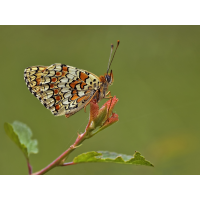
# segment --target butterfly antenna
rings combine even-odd
[[[117,45],[112,58],[110,63],[108,67],[107,73],[107,75],[110,68],[112,62],[114,58],[116,52],[120,42],[118,39],[117,44]],[[112,48],[112,45],[111,46]],[[111,51],[112,53],[112,50]],[[110,59],[109,60],[110,62]]]
[[[108,66],[107,73],[108,74],[109,69],[109,65],[112,53],[114,45],[112,43],[111,46],[111,50],[109,58]]]

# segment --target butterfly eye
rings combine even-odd
[[[110,83],[112,82],[111,77],[111,75],[110,77],[107,73],[105,76],[107,82]]]

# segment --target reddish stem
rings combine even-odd
[[[87,129],[83,134],[79,135],[78,136],[74,144],[72,145],[64,152],[50,164],[46,167],[39,171],[32,174],[33,175],[40,175],[44,174],[56,166],[60,165],[61,161],[69,155],[72,151],[76,149],[76,147],[82,143],[86,138],[85,137],[87,133]]]
[[[70,162],[69,163],[65,163],[61,166],[65,166],[77,164],[78,163]]]
[[[108,102],[104,104],[104,106],[99,110],[98,104],[95,102],[91,101],[90,104],[90,116],[89,121],[87,125],[84,133],[78,136],[76,140],[73,145],[72,145],[64,152],[50,164],[43,169],[39,171],[32,174],[33,175],[39,175],[44,174],[53,168],[57,166],[66,166],[75,164],[77,164],[72,162],[68,163],[64,163],[63,165],[63,160],[74,150],[87,138],[94,136],[90,134],[92,133],[92,131],[97,127],[93,127],[92,128],[91,123],[94,119],[92,119],[98,117],[98,114],[100,111],[103,112],[103,108],[104,109],[108,107],[105,107],[109,101]],[[117,102],[119,100],[115,97],[113,97],[113,101],[109,104],[110,113]],[[118,121],[118,119],[114,121]],[[105,119],[100,119],[103,120]],[[31,172],[30,170],[29,173]],[[102,121],[101,123],[103,123]]]
[[[29,175],[33,174],[32,173],[32,168],[31,164],[30,164],[28,159],[27,158],[27,163]]]

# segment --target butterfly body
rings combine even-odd
[[[99,77],[92,73],[85,70],[80,69],[70,66],[63,64],[58,63],[48,66],[33,66],[25,69],[24,74],[24,78],[27,86],[31,93],[39,99],[44,106],[52,112],[55,116],[59,116],[64,115],[67,117],[69,117],[88,105],[91,100],[94,99],[98,102],[104,98],[105,98],[109,87],[113,81],[113,74],[111,69],[111,72]]]

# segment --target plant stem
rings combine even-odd
[[[29,175],[33,174],[32,173],[32,168],[31,164],[30,164],[28,159],[27,158],[27,163]]]
[[[112,98],[114,99],[113,101],[110,100],[105,103],[100,110],[99,107],[97,103],[92,101],[90,103],[90,114],[89,121],[85,129],[85,132],[77,137],[77,138],[73,145],[72,145],[64,152],[50,164],[41,170],[30,175],[40,175],[44,174],[53,168],[57,166],[66,166],[76,164],[75,162],[64,163],[65,158],[73,151],[86,139],[90,138],[101,130],[102,130],[109,125],[109,123],[105,126],[104,127],[105,123],[108,119],[105,121],[106,114],[109,112],[112,112],[112,110],[115,104],[117,103],[118,99],[115,97]],[[111,123],[110,124],[115,122],[118,121],[118,115],[113,118],[113,114],[110,119],[111,121]],[[100,126],[102,127],[93,134],[93,131]],[[107,109],[107,105],[109,102],[109,110]],[[110,116],[108,115],[107,115],[108,117]]]
[[[60,166],[65,166],[77,164],[78,163],[70,162],[68,163],[64,163]]]
[[[80,145],[86,138],[86,136],[88,133],[88,132],[86,129],[85,132],[83,134],[79,135],[78,136],[74,144],[72,145],[64,152],[50,164],[41,170],[30,175],[40,175],[44,174],[53,168],[59,165],[60,165],[61,161],[69,155],[72,151],[76,149],[76,147]],[[61,164],[62,167],[63,164]],[[65,166],[67,166],[67,165],[63,165]],[[67,164],[69,165],[71,164]]]

